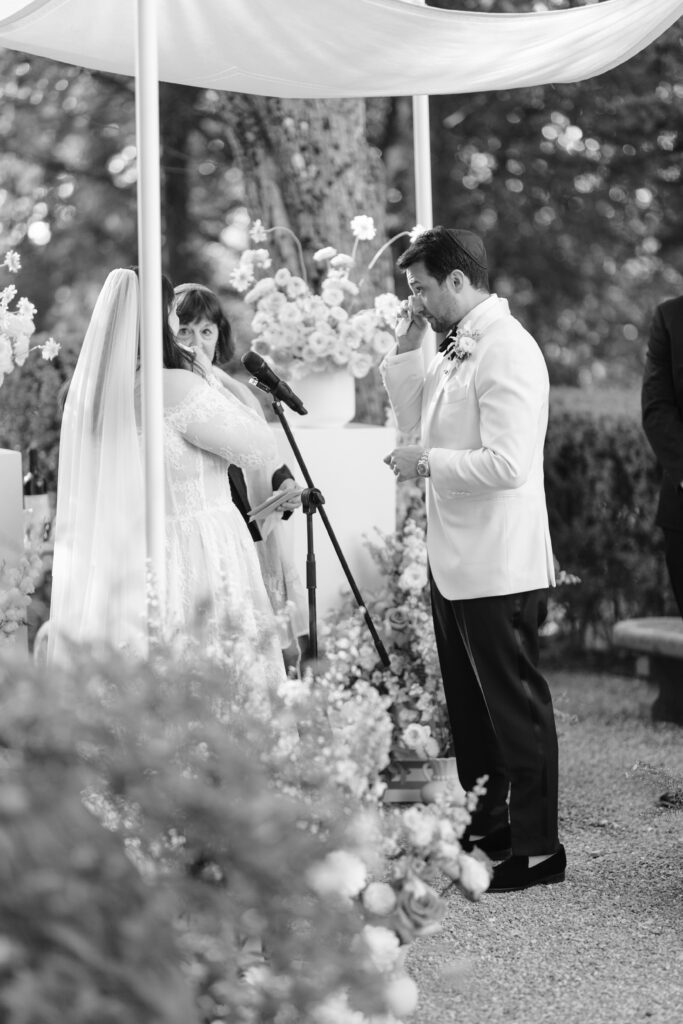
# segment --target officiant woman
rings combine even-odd
[[[228,471],[233,501],[242,515],[255,543],[265,585],[278,620],[281,644],[286,666],[297,668],[300,661],[300,645],[308,631],[307,595],[291,553],[292,541],[287,539],[284,523],[301,504],[300,491],[288,467],[275,458],[266,465],[241,468],[232,464]],[[236,354],[231,326],[215,293],[201,284],[186,283],[175,287],[176,311],[179,321],[177,336],[179,343],[205,356],[216,379],[226,391],[265,420],[262,406],[253,389],[237,380],[224,369]],[[257,522],[249,521],[248,511],[277,491],[291,491],[291,496],[279,507],[278,511]]]

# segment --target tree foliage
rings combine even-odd
[[[681,172],[681,37],[675,26],[638,55],[597,79],[571,84],[432,97],[430,102],[435,223],[457,224],[481,232],[489,249],[493,287],[539,340],[555,383],[592,386],[638,383],[650,315],[657,301],[683,291]],[[376,217],[379,241],[415,225],[411,98],[299,101],[247,96],[162,84],[160,100],[164,267],[174,281],[199,280],[215,288],[224,300],[242,351],[251,337],[248,312],[229,285],[229,275],[246,240],[249,217],[287,225],[300,237],[308,255],[321,244],[346,245],[348,218],[361,211]],[[133,88],[130,80],[0,51],[2,241],[22,254],[24,269],[17,284],[39,306],[38,329],[58,336],[64,351],[48,390],[27,380],[28,404],[17,379],[3,396],[0,443],[25,449],[52,418],[46,437],[56,436],[58,420],[54,395],[73,365],[97,292],[110,268],[136,262],[136,161]],[[586,0],[432,0],[429,5],[456,10],[514,12],[583,6]],[[365,419],[382,422],[382,389],[374,375],[362,384],[360,403]],[[372,286],[384,290],[405,240],[395,244],[378,266]],[[400,294],[407,288],[401,274],[393,281]],[[283,260],[296,264],[281,238]]]

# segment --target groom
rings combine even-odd
[[[489,891],[506,891],[564,879],[566,857],[557,832],[558,751],[551,695],[538,666],[538,628],[546,614],[546,588],[555,582],[543,480],[543,450],[548,414],[549,380],[544,360],[535,340],[509,312],[507,301],[489,293],[486,251],[480,237],[468,231],[439,226],[421,233],[398,260],[412,292],[397,330],[397,347],[382,363],[382,373],[401,433],[421,435],[421,444],[400,445],[385,459],[399,480],[425,477],[427,493],[427,538],[433,620],[460,781],[468,791],[482,774],[488,776],[487,790],[474,815],[468,838],[497,861]],[[421,348],[428,324],[444,339],[425,372]]]

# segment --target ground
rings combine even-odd
[[[568,866],[566,883],[514,893],[485,895],[478,904],[468,904],[456,893],[449,895],[449,912],[441,934],[415,942],[409,951],[408,968],[420,987],[420,1005],[410,1024],[636,1024],[678,1024],[683,1017],[683,806],[664,808],[657,803],[663,793],[683,786],[683,728],[651,721],[650,708],[656,691],[645,681],[604,674],[556,671],[548,673],[556,708],[560,749],[560,832],[567,851]]]

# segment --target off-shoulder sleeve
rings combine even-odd
[[[263,466],[277,458],[277,447],[272,431],[263,418],[224,391],[210,387],[203,381],[194,381],[182,399],[165,411],[166,423],[177,431],[190,443],[220,457],[229,463],[245,468]]]

